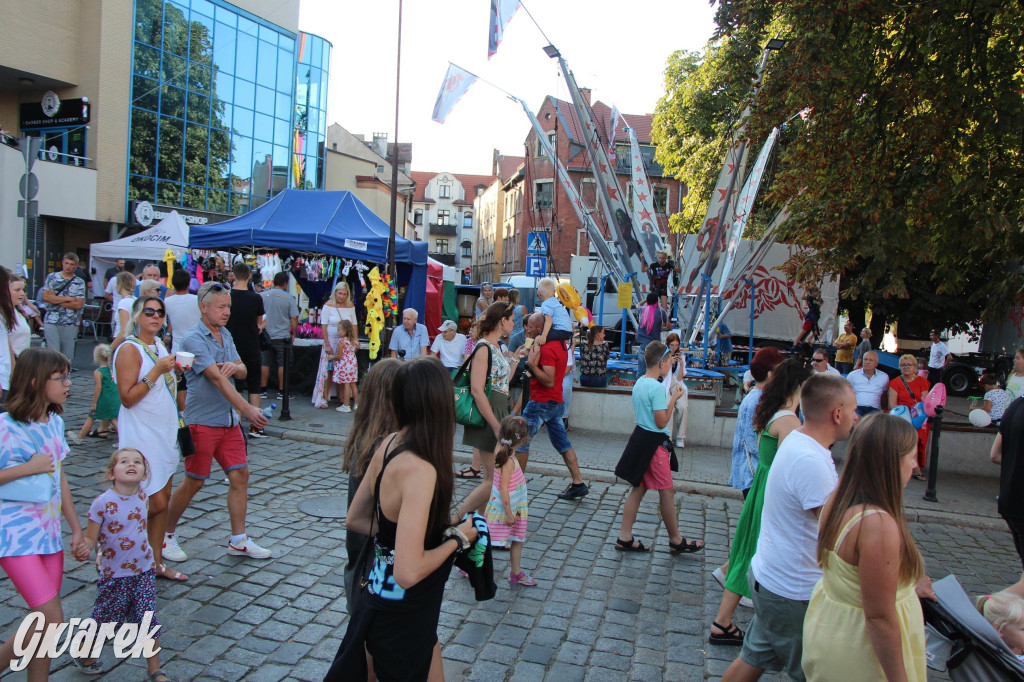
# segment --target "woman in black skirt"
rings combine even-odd
[[[373,456],[350,507],[345,527],[373,538],[366,565],[357,567],[356,591],[347,631],[326,680],[366,680],[369,663],[379,681],[444,680],[441,652],[436,633],[443,593],[455,554],[467,550],[478,535],[470,519],[456,527],[448,525],[453,486],[452,447],[454,432],[454,392],[449,374],[435,357],[426,357],[404,363],[395,380],[393,400],[399,431],[384,439]]]

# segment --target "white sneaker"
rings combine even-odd
[[[741,597],[739,604],[740,606],[753,609],[754,605],[751,599],[747,597]]]
[[[678,437],[675,443],[676,448],[683,448],[684,446],[684,440],[682,437]]]
[[[342,405],[337,408],[336,407],[336,411],[344,413],[348,413],[352,411],[352,409],[347,405]]]
[[[272,551],[262,547],[250,538],[248,536],[245,541],[241,546],[237,546],[229,542],[228,554],[245,556],[256,559],[268,559],[272,557]]]
[[[162,551],[162,559],[177,562],[185,562],[188,558],[186,553],[181,549],[175,536],[165,534]]]
[[[712,575],[722,588],[724,589],[725,585],[725,575],[723,571],[722,572],[722,567],[717,567],[712,573]]]

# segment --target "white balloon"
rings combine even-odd
[[[969,412],[969,420],[973,426],[980,428],[988,427],[992,421],[989,413],[982,409],[974,409]]]

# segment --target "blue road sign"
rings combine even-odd
[[[531,277],[546,277],[547,262],[547,258],[539,256],[528,256],[526,259],[526,276]]]
[[[526,253],[530,255],[537,255],[546,256],[548,253],[548,234],[543,232],[530,232],[528,236]]]

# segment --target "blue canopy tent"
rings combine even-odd
[[[190,227],[189,247],[213,249],[217,248],[250,247],[322,253],[331,256],[361,260],[385,264],[388,259],[389,226],[349,191],[318,191],[285,189],[262,206],[236,218],[215,224]],[[398,281],[407,283],[405,307],[417,309],[422,319],[425,309],[428,245],[396,236],[395,259],[398,269]]]

